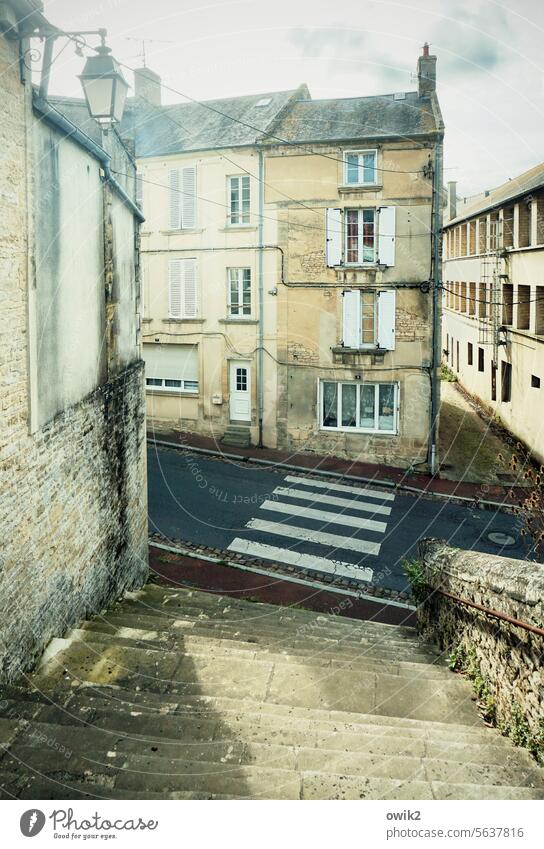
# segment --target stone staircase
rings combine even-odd
[[[248,425],[234,424],[229,424],[222,437],[221,442],[226,445],[237,447],[249,447],[251,443],[250,434],[250,429]]]
[[[3,798],[138,798],[413,799],[544,799],[544,777],[528,754],[482,723],[467,682],[451,672],[430,646],[421,643],[412,629],[359,621],[150,584],[49,646],[37,672],[0,692],[0,785]]]

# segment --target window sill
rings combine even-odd
[[[374,435],[395,437],[399,435],[398,429],[394,431],[372,430],[368,430],[350,427],[332,427],[320,426],[319,430],[323,432],[332,433],[338,432],[365,435]]]
[[[230,324],[253,325],[259,325],[258,319],[238,317],[228,317],[226,318],[219,319],[219,324]]]
[[[250,224],[234,224],[232,225],[228,225],[222,228],[218,228],[219,232],[224,232],[247,231],[257,231],[258,227],[254,225]]]
[[[344,346],[335,346],[331,348],[333,354],[350,354],[373,355],[377,355],[382,356],[389,352],[390,349],[386,349],[374,346],[375,347],[370,347],[352,348]]]
[[[199,234],[204,232],[204,228],[188,228],[186,229],[181,228],[177,229],[159,230],[160,235],[170,235]]]
[[[196,324],[200,324],[204,323],[205,319],[203,318],[176,318],[168,317],[161,320],[163,323],[185,324],[189,323]]]
[[[142,317],[141,320],[143,324],[150,324],[153,320],[152,318],[148,317]]]
[[[161,396],[167,395],[168,396],[180,397],[196,399],[200,398],[200,393],[197,393],[185,391],[177,391],[173,389],[162,389],[155,387],[145,387],[146,394]]]
[[[338,192],[341,194],[345,194],[365,192],[377,192],[383,189],[383,184],[359,184],[347,185],[345,184],[338,187]]]

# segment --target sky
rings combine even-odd
[[[305,81],[314,98],[347,97],[415,90],[418,84],[414,77],[418,55],[424,42],[429,41],[432,53],[437,55],[437,89],[445,123],[445,181],[457,180],[459,194],[466,197],[496,186],[544,160],[544,5],[541,0],[510,0],[510,4],[488,0],[416,0],[407,3],[382,0],[345,0],[337,4],[324,0],[146,0],[44,0],[48,20],[65,30],[108,28],[108,43],[117,59],[131,67],[142,66],[142,39],[146,39],[146,64],[160,75],[164,84],[195,99],[206,99],[295,88]],[[77,76],[83,65],[69,41],[55,62],[50,92],[74,95],[81,93]],[[164,102],[184,101],[181,96],[164,90]]]

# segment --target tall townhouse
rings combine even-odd
[[[264,158],[257,145],[259,136],[293,99],[308,96],[306,89],[194,103],[161,106],[159,78],[147,68],[136,73],[136,94],[121,132],[134,143],[138,166],[140,196],[146,220],[141,233],[143,288],[143,354],[146,365],[147,407],[152,426],[212,434],[234,444],[277,444],[275,415],[276,301],[274,289],[277,284],[277,231],[275,217],[264,212]],[[266,379],[263,378],[263,348],[266,352]]]
[[[141,586],[147,575],[147,519],[143,371],[139,345],[137,233],[142,215],[134,201],[134,168],[113,132],[105,137],[82,101],[61,102],[41,96],[33,87],[25,63],[29,35],[37,28],[49,28],[39,0],[9,0],[0,5],[0,291],[3,319],[0,331],[0,376],[2,387],[0,419],[0,680],[10,679],[32,664],[52,637],[60,637],[91,612],[98,612],[127,589]],[[122,183],[112,177],[112,163],[129,176]]]
[[[278,118],[264,141],[266,152],[265,209],[276,213],[281,257],[277,289],[277,422],[278,444],[288,449],[317,451],[404,467],[430,461],[436,434],[435,419],[437,406],[436,357],[437,301],[432,283],[437,271],[437,235],[440,211],[434,199],[439,197],[443,128],[436,92],[436,59],[425,46],[418,63],[418,91],[334,100],[297,100]]]
[[[540,461],[544,461],[543,401],[544,383],[544,164],[540,164],[492,191],[485,192],[472,202],[456,208],[455,184],[450,184],[450,219],[444,226],[443,303],[443,341],[445,361],[457,376],[462,386],[483,403]]]

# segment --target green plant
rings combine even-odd
[[[450,669],[463,673],[472,681],[473,688],[478,701],[478,705],[483,717],[487,722],[495,724],[496,718],[496,702],[494,697],[489,689],[486,679],[483,677],[475,648],[471,646],[467,647],[461,643],[452,650],[449,659],[449,665]]]
[[[457,382],[458,380],[457,376],[453,372],[446,364],[442,364],[440,371],[440,379],[449,382]]]
[[[402,565],[411,587],[413,598],[418,605],[423,603],[427,597],[428,593],[428,586],[424,576],[421,564],[419,560],[415,559],[413,560],[404,560]]]

